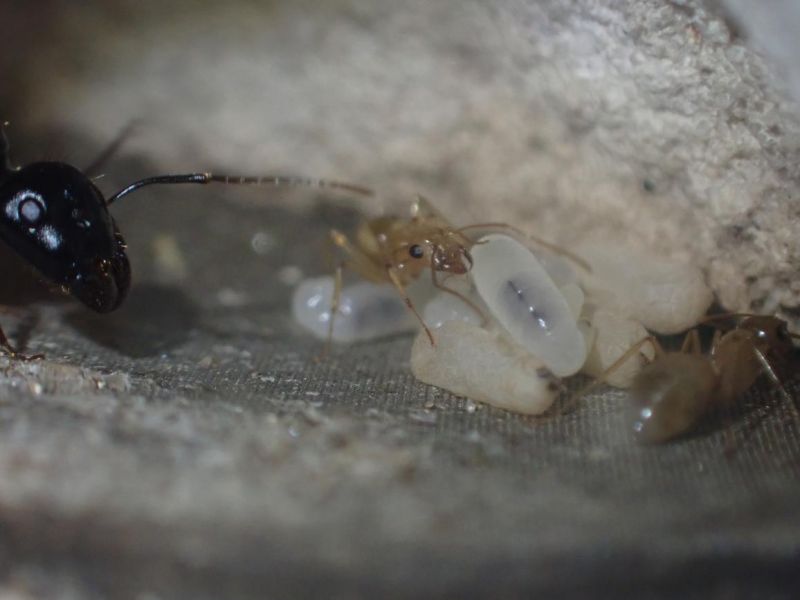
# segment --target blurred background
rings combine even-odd
[[[5,364],[0,391],[0,563],[9,597],[261,597],[265,591],[294,596],[585,594],[726,597],[735,592],[789,598],[797,583],[799,433],[789,407],[780,407],[734,459],[723,458],[724,432],[716,428],[667,448],[642,449],[624,434],[624,396],[610,391],[571,416],[542,423],[468,403],[413,381],[408,368],[409,337],[340,349],[328,362],[314,362],[320,346],[289,322],[288,297],[299,277],[328,272],[322,246],[330,226],[349,228],[363,215],[405,211],[413,194],[424,193],[455,222],[508,221],[567,246],[588,236],[643,246],[701,266],[723,307],[797,317],[799,135],[796,7],[789,1],[755,5],[737,0],[512,1],[332,0],[325,2],[84,2],[7,0],[0,5],[0,119],[7,120],[15,164],[55,159],[86,167],[131,123],[133,130],[102,170],[101,189],[110,194],[137,177],[208,169],[235,174],[291,173],[359,182],[380,191],[375,201],[308,192],[234,188],[152,189],[121,201],[113,211],[130,246],[135,282],[128,302],[118,313],[98,317],[69,301],[28,302],[39,294],[11,257],[3,258],[3,302],[18,306],[2,325],[49,356],[41,365]],[[755,406],[772,394],[764,385],[749,400]]]

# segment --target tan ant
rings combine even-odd
[[[389,283],[393,285],[409,309],[421,325],[433,346],[435,343],[434,336],[415,307],[406,290],[408,285],[420,278],[426,268],[430,270],[433,287],[458,297],[486,320],[482,310],[461,293],[445,285],[439,274],[452,275],[464,275],[471,269],[473,262],[470,250],[477,242],[465,234],[471,230],[504,230],[568,258],[587,270],[591,270],[585,261],[566,250],[505,223],[482,223],[456,228],[425,198],[419,195],[411,207],[411,217],[384,216],[362,221],[351,240],[343,233],[335,229],[330,232],[332,244],[347,255],[336,267],[334,289],[328,326],[328,346],[332,340],[334,316],[339,308],[342,288],[342,270],[346,267],[372,283]]]
[[[751,387],[762,374],[766,374],[785,398],[792,402],[775,369],[788,363],[795,349],[792,339],[800,336],[789,332],[786,322],[776,317],[745,314],[727,314],[708,317],[704,322],[739,318],[738,324],[729,331],[716,330],[708,353],[703,355],[697,329],[693,329],[686,336],[679,352],[666,352],[653,336],[646,337],[633,346],[607,369],[606,375],[624,363],[647,343],[652,345],[656,354],[655,359],[641,370],[634,380],[630,391],[634,409],[633,432],[638,441],[645,443],[662,443],[688,432],[713,409],[729,407]]]

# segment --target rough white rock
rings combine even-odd
[[[610,308],[639,322],[652,331],[662,334],[672,334],[681,332],[694,326],[706,313],[713,300],[713,293],[706,284],[702,271],[694,264],[653,253],[643,246],[630,241],[617,240],[586,240],[576,246],[575,251],[589,262],[592,268],[591,273],[581,272],[582,285],[595,304]]]

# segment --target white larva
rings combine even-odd
[[[635,344],[648,335],[647,330],[638,322],[614,309],[590,306],[586,314],[596,334],[596,340],[592,347],[582,372],[596,378],[603,377],[604,382],[615,387],[628,388],[643,366],[655,358],[655,353],[652,345],[646,344],[635,354],[609,374],[608,369],[627,351]]]
[[[471,251],[474,263],[470,273],[478,293],[495,319],[510,337],[543,363],[554,374],[560,377],[572,375],[581,369],[587,357],[586,340],[577,325],[575,311],[579,312],[583,299],[575,291],[579,287],[569,288],[572,302],[568,301],[534,254],[519,242],[505,235],[493,234],[481,238]]]
[[[364,341],[416,329],[416,322],[392,285],[384,284],[376,284],[362,281],[343,288],[338,311],[335,317],[332,340],[336,342],[347,342]],[[320,339],[327,339],[331,312],[331,304],[334,287],[334,277],[324,276],[305,280],[295,289],[292,300],[292,311],[294,319],[304,328]]]
[[[524,414],[536,415],[545,412],[552,404],[558,392],[558,386],[541,361],[504,335],[463,320],[445,321],[435,332],[437,346],[432,346],[424,333],[420,333],[415,340],[411,353],[411,369],[416,378],[426,383],[447,389],[453,393],[508,410]]]

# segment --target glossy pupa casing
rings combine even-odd
[[[539,359],[557,376],[564,377],[578,372],[585,362],[587,354],[586,340],[578,327],[575,311],[534,254],[516,239],[500,234],[491,234],[481,238],[471,250],[474,265],[470,272],[477,291],[493,317],[515,341]]]

